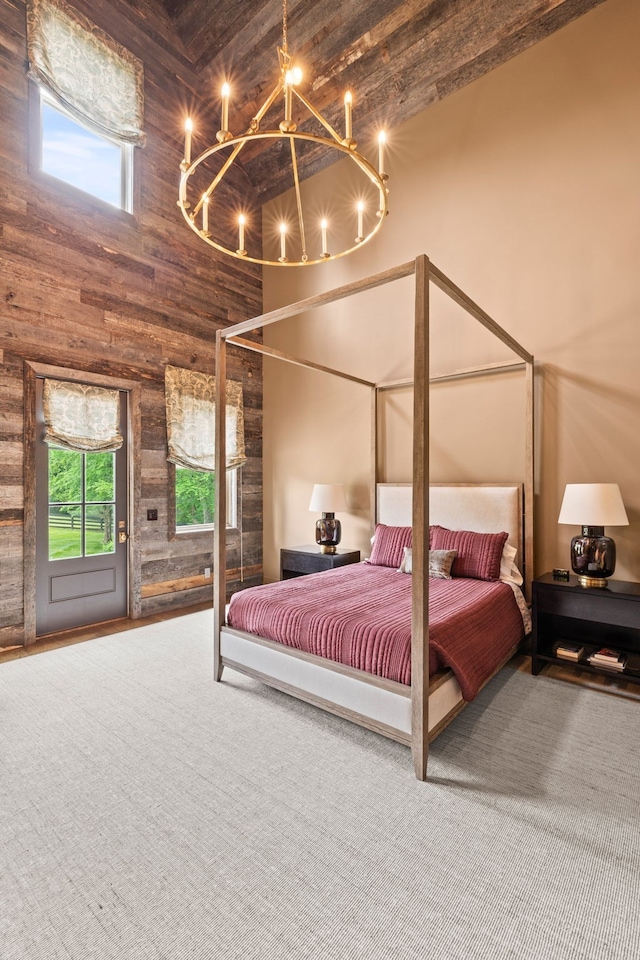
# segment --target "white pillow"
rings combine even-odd
[[[501,559],[499,579],[504,582],[512,583],[518,586],[523,585],[523,577],[515,562],[515,558],[518,550],[507,541],[504,546]]]

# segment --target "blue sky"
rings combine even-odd
[[[121,188],[120,184],[121,170],[120,147],[92,133],[43,101],[42,108],[43,126],[42,167],[43,171],[117,207],[121,207]]]

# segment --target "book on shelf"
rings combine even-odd
[[[618,650],[607,648],[601,648],[598,650],[594,651],[591,655],[595,660],[610,663],[617,663],[624,655]]]
[[[615,665],[594,661],[590,659],[588,661],[591,665],[599,670],[610,673],[615,674],[621,674],[624,672],[625,666],[624,664]]]
[[[588,661],[592,666],[617,672],[623,672],[627,661],[627,657],[625,653],[609,648],[602,648],[592,653],[588,658]]]
[[[556,657],[574,661],[578,661],[584,652],[584,647],[582,644],[561,640],[554,644],[554,653]]]

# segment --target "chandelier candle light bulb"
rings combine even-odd
[[[193,127],[193,122],[189,116],[185,121],[185,137],[184,160],[187,167],[191,162],[191,147]]]
[[[281,222],[280,227],[280,262],[284,263],[287,261],[286,252],[286,224]]]
[[[327,230],[328,224],[326,219],[321,220],[322,251],[322,257],[326,259],[329,255],[328,251],[327,238]]]
[[[240,214],[238,219],[239,229],[239,242],[238,253],[242,254],[246,254],[246,251],[244,247],[245,235],[245,216],[242,214]]]
[[[385,154],[386,134],[384,130],[380,130],[378,137],[378,168],[380,176],[384,178],[385,174],[384,165],[385,167]]]
[[[364,214],[364,204],[362,200],[358,202],[357,207],[358,227],[356,241],[357,243],[361,243],[364,238],[363,224]]]
[[[204,233],[209,233],[209,224],[208,220],[209,216],[209,197],[205,193],[202,198],[202,202],[203,222],[202,228]]]
[[[292,104],[294,77],[292,71],[287,71],[285,78],[285,124],[292,124]]]
[[[344,96],[345,118],[345,140],[352,140],[352,104],[353,100],[351,92],[347,91]]]
[[[230,89],[228,82],[224,82],[221,89],[222,101],[221,131],[225,133],[228,132],[229,124],[229,111]]]

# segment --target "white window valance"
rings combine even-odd
[[[115,138],[124,143],[144,145],[143,118],[144,96],[142,62],[63,0],[27,0],[27,29],[29,76],[49,91],[56,101],[78,120],[101,135]]]
[[[168,445],[168,460],[176,465],[196,470],[215,472],[215,412],[216,378],[210,375],[182,368],[167,366],[165,370],[165,391]],[[226,380],[226,470],[234,469],[246,463],[242,383]]]
[[[116,451],[123,445],[124,440],[120,430],[120,394],[118,390],[112,390],[81,383],[45,379],[43,390],[43,412],[45,424],[44,441],[50,444],[76,451],[95,452]]]

